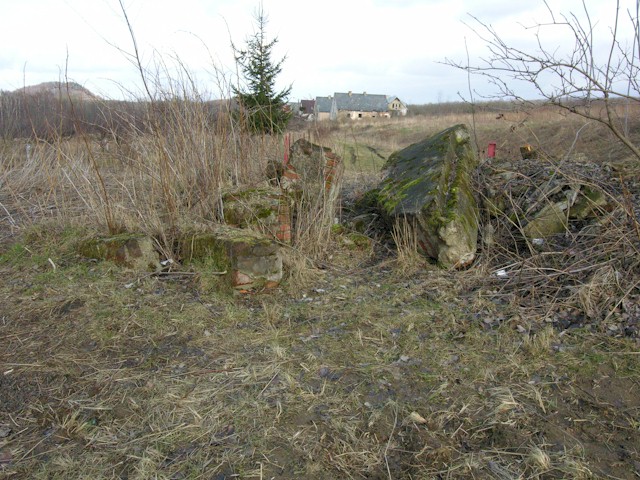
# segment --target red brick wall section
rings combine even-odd
[[[283,243],[291,243],[291,211],[289,197],[286,193],[287,189],[292,187],[300,178],[293,167],[289,162],[290,139],[290,135],[286,134],[284,138],[284,156],[283,160],[284,172],[280,180],[280,184],[283,191],[280,196],[278,210],[277,227],[276,238]]]
[[[336,175],[337,169],[340,162],[340,157],[332,152],[326,152],[325,155],[326,161],[324,171],[324,181],[325,191],[329,191],[331,188]]]
[[[284,243],[291,243],[291,212],[289,198],[287,194],[283,193],[280,197],[278,211],[278,223],[276,237],[278,240]]]

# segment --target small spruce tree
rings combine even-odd
[[[277,93],[275,89],[276,78],[281,72],[286,56],[275,63],[272,59],[272,50],[278,41],[277,37],[268,42],[266,35],[267,18],[261,4],[255,15],[257,30],[252,37],[248,38],[244,49],[239,49],[232,45],[236,61],[245,83],[245,88],[233,87],[233,91],[237,98],[251,130],[258,133],[282,133],[291,117],[291,112],[287,108],[286,100],[291,90],[290,86]]]

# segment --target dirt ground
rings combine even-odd
[[[221,293],[208,287],[206,272],[188,271],[156,276],[124,271],[107,262],[95,263],[78,257],[69,246],[78,232],[48,226],[36,229],[4,247],[0,264],[0,362],[0,478],[193,478],[362,479],[493,478],[599,478],[628,479],[640,476],[640,361],[638,339],[592,325],[565,328],[530,317],[526,310],[483,287],[482,271],[444,272],[428,264],[408,269],[380,243],[369,250],[342,244],[328,263],[287,280],[279,289],[245,294]]]

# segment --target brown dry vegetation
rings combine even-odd
[[[27,159],[24,141],[4,141],[0,169],[0,299],[0,478],[166,478],[453,479],[634,478],[640,475],[640,426],[639,289],[638,168],[606,130],[547,109],[477,113],[474,131],[481,151],[491,140],[498,143],[498,157],[478,171],[478,198],[493,171],[516,170],[526,179],[544,178],[552,170],[565,178],[590,176],[611,198],[611,209],[601,212],[599,229],[588,234],[580,227],[550,240],[542,251],[530,248],[506,218],[482,219],[494,229],[493,242],[483,242],[477,262],[466,271],[443,271],[415,255],[410,236],[398,228],[391,237],[370,226],[370,243],[355,241],[348,222],[357,201],[380,178],[380,168],[390,153],[449,126],[474,119],[456,114],[337,124],[319,124],[294,133],[335,149],[346,162],[340,228],[335,228],[316,246],[308,235],[288,251],[288,277],[279,289],[242,295],[217,291],[205,268],[178,268],[165,276],[134,272],[78,257],[75,246],[82,238],[111,228],[152,234],[164,255],[170,256],[174,236],[187,227],[208,228],[220,220],[219,197],[226,189],[260,184],[267,161],[283,157],[281,139],[250,137],[230,123],[209,124],[201,111],[173,106],[162,128],[105,144],[87,136],[34,144]],[[546,154],[533,162],[519,162],[519,145],[530,142]],[[630,132],[638,145],[640,126],[635,119]],[[509,271],[507,279],[494,275],[501,268]],[[310,219],[298,232],[311,230]]]

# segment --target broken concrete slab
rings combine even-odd
[[[577,220],[581,221],[596,218],[598,212],[607,207],[608,203],[606,196],[603,192],[587,185],[573,184],[559,185],[547,203],[540,209],[535,211],[533,217],[523,228],[524,235],[528,238],[544,238],[551,235],[561,234],[567,231],[570,220]]]
[[[113,236],[92,238],[88,240],[81,242],[78,247],[78,253],[84,257],[99,260],[109,260],[122,267],[136,271],[160,271],[159,255],[155,247],[155,241],[150,237],[140,234],[134,234],[126,233]]]
[[[182,261],[186,263],[200,262],[212,270],[208,274],[219,276],[230,286],[237,289],[249,289],[259,287],[273,287],[279,284],[283,276],[282,255],[279,245],[268,237],[257,232],[225,226],[219,226],[215,231],[203,233],[196,233],[184,236],[180,242],[180,253]]]
[[[491,218],[505,220],[523,236],[531,240],[565,233],[576,226],[583,227],[582,223],[596,220],[611,208],[611,193],[607,193],[597,182],[606,182],[605,170],[600,164],[588,163],[580,164],[565,162],[562,169],[550,162],[543,164],[530,160],[523,160],[516,164],[509,164],[506,171],[494,165],[480,171],[484,212]]]
[[[562,233],[566,231],[568,227],[568,216],[566,211],[569,207],[567,199],[547,205],[539,211],[533,219],[523,227],[523,232],[526,237],[531,239],[538,238],[544,238],[553,235]]]
[[[405,221],[416,230],[419,248],[427,256],[437,260],[443,267],[462,267],[471,263],[476,255],[478,232],[478,208],[473,192],[471,174],[479,162],[470,144],[470,136],[466,125],[457,125],[393,154],[388,160],[386,177],[381,184],[378,194],[378,202],[384,214],[392,221]]]
[[[589,218],[595,218],[600,211],[608,206],[609,202],[604,192],[588,185],[583,185],[573,205],[571,206],[569,214],[570,218],[574,218],[579,220],[583,220]]]

